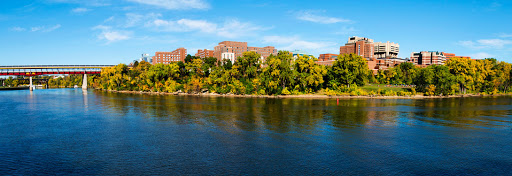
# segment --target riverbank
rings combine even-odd
[[[194,94],[179,92],[170,93],[164,92],[154,92],[132,91],[123,91],[107,90],[107,92],[119,93],[132,94],[160,95],[186,96],[212,97],[228,97],[251,98],[286,98],[309,99],[429,99],[452,98],[479,97],[509,96],[512,96],[511,94],[497,94],[493,95],[475,94],[454,95],[444,96],[428,96],[422,95],[398,96],[384,96],[380,95],[356,96],[343,95],[343,96],[318,95],[313,94],[295,95],[242,95],[228,94],[206,93],[200,93]],[[103,90],[97,90],[100,91],[105,91]]]
[[[0,87],[0,90],[27,90],[30,88],[28,87]]]

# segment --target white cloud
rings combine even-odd
[[[269,29],[273,27],[263,27],[255,25],[251,23],[246,22],[248,23],[241,22],[237,20],[229,20],[224,23],[222,27],[217,30],[217,35],[220,36],[230,38],[235,38],[243,36],[248,36],[253,35],[258,31],[263,31]]]
[[[480,40],[475,41],[477,42],[469,41],[459,41],[458,44],[472,49],[481,49],[488,48],[497,49],[501,49],[505,47],[506,45],[510,45],[512,44],[512,40],[494,39],[482,39]]]
[[[146,27],[153,28],[160,31],[175,32],[194,32],[194,31],[211,34],[214,34],[218,36],[229,38],[235,38],[237,37],[254,35],[258,31],[266,30],[269,28],[266,28],[254,25],[251,23],[247,23],[241,22],[237,20],[230,20],[226,21],[223,25],[219,25],[205,20],[201,20],[181,19],[176,21],[170,20],[155,19],[150,23],[146,25]]]
[[[56,25],[48,27],[46,26],[41,26],[31,27],[30,30],[32,32],[51,32],[55,30],[60,28],[61,26],[60,24],[56,24]]]
[[[303,11],[296,14],[296,18],[300,20],[307,21],[324,24],[343,23],[351,22],[351,20],[340,18],[324,16],[316,14],[318,12],[310,11]]]
[[[500,37],[503,38],[508,38],[512,37],[512,34],[509,34],[504,33],[500,34]]]
[[[153,13],[146,14],[144,15],[133,13],[127,13],[126,16],[126,21],[124,27],[128,28],[129,27],[133,27],[138,25],[142,26],[148,21],[152,21],[156,19],[161,16],[161,14]],[[111,17],[112,19],[114,18],[112,17]]]
[[[203,0],[127,0],[127,1],[154,6],[162,8],[171,10],[182,9],[209,9],[210,7],[209,3]]]
[[[499,48],[503,48],[506,45],[512,44],[512,41],[510,40],[494,39],[481,39],[483,40],[478,40],[478,43],[484,46],[495,47]]]
[[[43,32],[50,32],[60,28],[61,26],[62,25],[58,24],[56,25],[55,25],[51,27],[43,29]]]
[[[47,0],[47,2],[52,3],[62,3],[75,4],[79,4],[87,6],[93,6],[97,7],[104,6],[108,6],[110,5],[109,1],[111,0]]]
[[[359,31],[353,27],[349,27],[346,26],[342,27],[336,30],[338,31],[334,32],[334,34],[339,35],[350,35],[357,34]]]
[[[478,53],[472,54],[470,56],[473,58],[477,59],[481,59],[490,58],[494,57],[494,56],[488,53],[482,52]]]
[[[76,13],[84,13],[90,11],[90,9],[86,8],[75,8],[71,10],[71,12]]]
[[[193,30],[197,30],[202,32],[209,33],[215,32],[215,29],[217,25],[204,20],[194,20],[186,19],[182,19],[177,21],[177,24],[180,25],[184,26],[189,29]]]
[[[103,40],[106,41],[106,45],[107,44],[119,41],[131,39],[132,33],[131,31],[113,30],[111,26],[98,25],[98,26],[93,27],[93,30],[101,30],[101,33],[97,36],[99,40]]]
[[[275,36],[265,36],[262,40],[266,43],[272,44],[276,44],[277,46],[280,50],[297,50],[295,49],[310,51],[318,54],[319,53],[333,53],[337,52],[337,44],[334,42],[314,42],[302,40],[302,39],[296,36],[291,37]]]
[[[13,27],[8,30],[19,32],[26,31],[26,29],[21,27]]]
[[[45,27],[38,26],[40,27],[31,27],[31,32],[36,32],[41,30]]]
[[[113,21],[115,17],[113,16],[112,16],[108,18],[103,21],[104,23],[107,22]]]

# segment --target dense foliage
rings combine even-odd
[[[301,56],[294,58],[289,52],[281,51],[276,55],[271,55],[264,62],[256,52],[246,52],[233,63],[228,60],[219,61],[215,58],[206,58],[202,59],[192,56],[187,56],[185,62],[152,65],[146,62],[136,63],[132,67],[122,64],[112,67],[103,69],[101,75],[89,77],[91,87],[106,90],[119,90],[158,92],[182,92],[193,93],[208,92],[224,94],[243,94],[266,95],[310,94],[317,93],[331,95],[343,95],[348,93],[358,95],[407,95],[416,94],[416,91],[429,95],[443,95],[487,93],[486,94],[506,93],[510,92],[512,64],[499,62],[495,59],[474,60],[461,58],[453,58],[447,61],[445,65],[434,65],[423,68],[418,67],[410,63],[403,63],[387,70],[379,70],[375,76],[369,69],[365,59],[354,54],[341,54],[331,67],[316,64],[317,59],[309,56]],[[381,90],[371,91],[361,89],[369,84],[410,85],[407,92],[397,92]]]

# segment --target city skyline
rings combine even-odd
[[[473,2],[453,1],[411,2],[407,1],[379,2],[367,3],[326,1],[326,3],[316,3],[304,1],[239,1],[235,4],[221,1],[195,0],[126,0],[122,1],[100,0],[83,1],[71,0],[32,0],[28,1],[2,2],[0,17],[0,29],[2,33],[1,51],[6,58],[1,65],[33,64],[106,64],[128,63],[139,58],[141,53],[169,52],[177,48],[184,47],[191,56],[199,49],[213,49],[220,41],[235,41],[246,42],[251,46],[273,46],[280,50],[303,50],[317,57],[321,54],[330,53],[339,54],[339,48],[345,44],[348,37],[355,36],[371,38],[378,42],[392,42],[400,44],[400,52],[398,56],[402,58],[410,57],[411,52],[430,51],[446,52],[476,58],[492,57],[512,63],[512,25],[504,22],[511,17],[511,3],[506,1]],[[416,12],[423,8],[435,11],[422,13]]]

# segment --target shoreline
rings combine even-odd
[[[171,93],[163,92],[154,92],[132,91],[125,91],[105,90],[95,89],[95,90],[107,92],[128,94],[151,95],[160,95],[185,96],[208,97],[225,97],[248,98],[272,98],[285,99],[289,98],[296,99],[432,99],[455,98],[483,97],[512,96],[512,95],[508,94],[487,95],[479,94],[452,95],[446,96],[426,96],[422,95],[406,96],[380,96],[382,95],[374,96],[340,96],[318,95],[311,94],[299,95],[242,95],[228,94],[206,93],[200,93],[194,94],[178,92]]]

